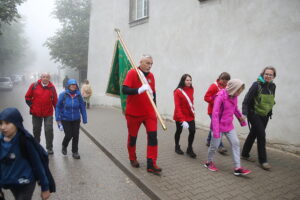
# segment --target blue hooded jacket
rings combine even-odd
[[[0,137],[0,187],[7,188],[11,188],[18,187],[22,185],[27,184],[35,180],[37,180],[41,186],[42,191],[50,190],[50,192],[55,192],[55,183],[48,166],[48,156],[46,152],[41,145],[36,142],[30,133],[24,128],[23,123],[23,119],[19,111],[15,108],[5,108],[0,114],[0,120],[13,123],[17,128],[17,132],[13,139],[8,142],[4,141],[4,136],[1,132]]]
[[[81,113],[83,123],[87,123],[87,117],[85,105],[82,97],[77,83],[75,79],[69,79],[67,83],[67,89],[61,93],[60,93],[56,107],[56,113],[55,111],[56,121],[63,121],[61,120],[67,121],[71,121],[80,120],[80,115]],[[77,89],[74,91],[69,90],[69,86],[74,84],[77,85]]]

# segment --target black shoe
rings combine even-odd
[[[155,164],[154,165],[152,159],[147,159],[147,172],[152,173],[156,175],[160,175],[161,171],[163,170],[160,168]]]
[[[67,147],[64,147],[63,145],[62,149],[62,153],[63,155],[67,155]]]
[[[193,148],[189,147],[189,149],[188,147],[186,153],[192,158],[196,158],[197,155],[193,152]]]
[[[74,159],[80,159],[80,157],[79,153],[73,153],[73,155],[72,155]]]
[[[51,149],[50,149],[48,150],[47,151],[48,155],[53,155],[54,153],[55,152]]]
[[[180,145],[176,145],[175,148],[175,152],[180,155],[183,155],[185,153],[180,149]]]

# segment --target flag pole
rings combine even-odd
[[[131,64],[136,71],[140,80],[143,83],[141,84],[146,84],[138,71],[138,69],[134,63],[132,58],[126,45],[121,36],[120,31],[119,29],[115,28],[115,30],[122,45],[124,46],[125,52],[128,57]],[[167,128],[154,102],[149,92],[150,91],[146,91],[148,97],[151,103],[153,108],[154,108],[156,114],[162,126],[163,130],[167,130]]]

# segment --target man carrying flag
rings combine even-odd
[[[153,58],[149,55],[143,55],[140,61],[140,65],[137,71],[134,69],[129,70],[123,83],[122,94],[128,95],[126,101],[126,109],[125,114],[127,122],[128,132],[128,138],[127,145],[129,156],[130,162],[133,167],[138,168],[139,166],[136,155],[136,141],[139,129],[141,124],[143,123],[146,129],[147,133],[147,171],[154,174],[159,175],[162,169],[157,166],[156,163],[158,151],[157,140],[157,119],[155,111],[146,93],[147,90],[153,97],[154,102],[156,101],[155,86],[155,82],[154,75],[150,71],[152,67],[153,63]],[[140,74],[145,84],[142,84],[139,78],[138,73]]]

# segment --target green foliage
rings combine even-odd
[[[24,24],[16,22],[15,22],[10,25],[6,24],[3,24],[2,29],[3,29],[2,34],[1,36],[0,34],[0,70],[2,73],[10,71],[13,71],[17,64],[21,59],[25,53],[25,50],[27,45],[27,41],[24,37],[23,35],[24,29]]]
[[[88,53],[89,29],[90,7],[90,0],[56,0],[56,8],[54,14],[61,23],[63,27],[58,31],[57,31],[55,36],[48,38],[45,44],[50,50],[50,54],[52,59],[56,62],[60,63],[65,67],[69,67],[81,70],[82,69],[87,69]]]
[[[4,23],[9,24],[13,21],[14,21],[18,18],[20,18],[20,14],[19,16],[17,9],[17,6],[24,2],[26,0],[1,0],[0,3],[0,29],[3,24]]]

